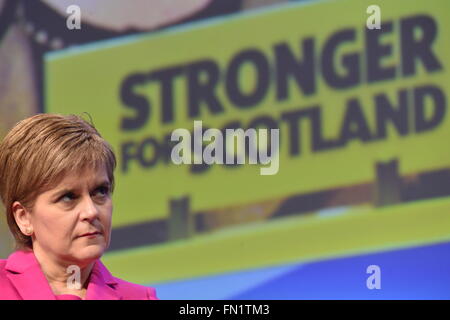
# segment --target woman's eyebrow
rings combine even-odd
[[[54,194],[58,193],[67,192],[72,192],[80,187],[78,180],[72,179],[68,180],[66,179],[62,179],[56,184],[54,184],[52,189],[50,190],[55,190]]]
[[[72,187],[74,188],[68,187],[63,187],[53,193],[52,192],[52,197],[56,197],[67,193],[72,193],[76,192],[77,188],[78,187]],[[99,187],[104,186],[110,187],[110,183],[109,180],[104,180],[99,182],[94,185],[94,189]]]
[[[105,180],[103,181],[98,183],[93,186],[91,190],[94,191],[95,191],[100,188],[105,188],[109,190],[107,191],[110,191],[111,185],[109,181],[110,180]]]
[[[110,186],[110,182],[107,180],[105,180],[101,182],[95,184],[97,189],[97,187],[105,186],[109,187]]]
[[[65,188],[63,189],[61,189],[53,193],[51,197],[54,198],[58,198],[63,195],[67,193],[74,193],[75,191],[75,189]]]

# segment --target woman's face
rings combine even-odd
[[[60,183],[52,189],[42,193],[38,196],[30,216],[33,229],[33,250],[40,250],[53,258],[65,263],[76,264],[81,267],[100,257],[109,246],[111,230],[112,206],[110,191],[111,187],[106,170],[103,168],[99,170],[87,169],[80,172],[66,175]]]

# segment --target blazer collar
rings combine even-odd
[[[91,273],[87,290],[86,296],[86,300],[118,300],[123,298],[116,289],[118,283],[117,281],[103,264],[100,260],[96,260]]]
[[[13,253],[8,257],[5,269],[8,271],[7,276],[22,298],[26,300],[54,300],[56,299],[46,278],[42,271],[33,251],[29,250],[25,251],[17,251]],[[117,281],[103,264],[100,260],[96,260],[92,269],[85,299],[88,300],[113,300],[122,299],[122,297],[116,289]]]
[[[7,276],[20,295],[25,300],[54,300],[56,299],[47,280],[44,275],[36,258],[32,251],[16,251],[9,256],[6,263],[5,268],[8,271]]]

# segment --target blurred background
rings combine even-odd
[[[160,299],[450,299],[450,147],[450,118],[447,107],[450,84],[450,3],[446,0],[294,0],[89,0],[0,0],[0,138],[19,120],[41,112],[87,115],[114,149],[118,158],[111,247],[102,259],[116,277],[156,288]],[[271,176],[260,175],[260,165],[175,165],[170,161],[170,133],[177,128],[193,129],[193,120],[202,120],[203,128],[267,128],[280,130],[279,172]],[[14,249],[4,214],[0,222],[0,258],[5,259]],[[380,9],[381,29],[369,29],[377,20],[368,7],[375,4]]]

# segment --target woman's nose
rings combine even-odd
[[[93,220],[98,217],[99,211],[95,203],[90,196],[85,196],[81,204],[81,216],[82,220]]]

